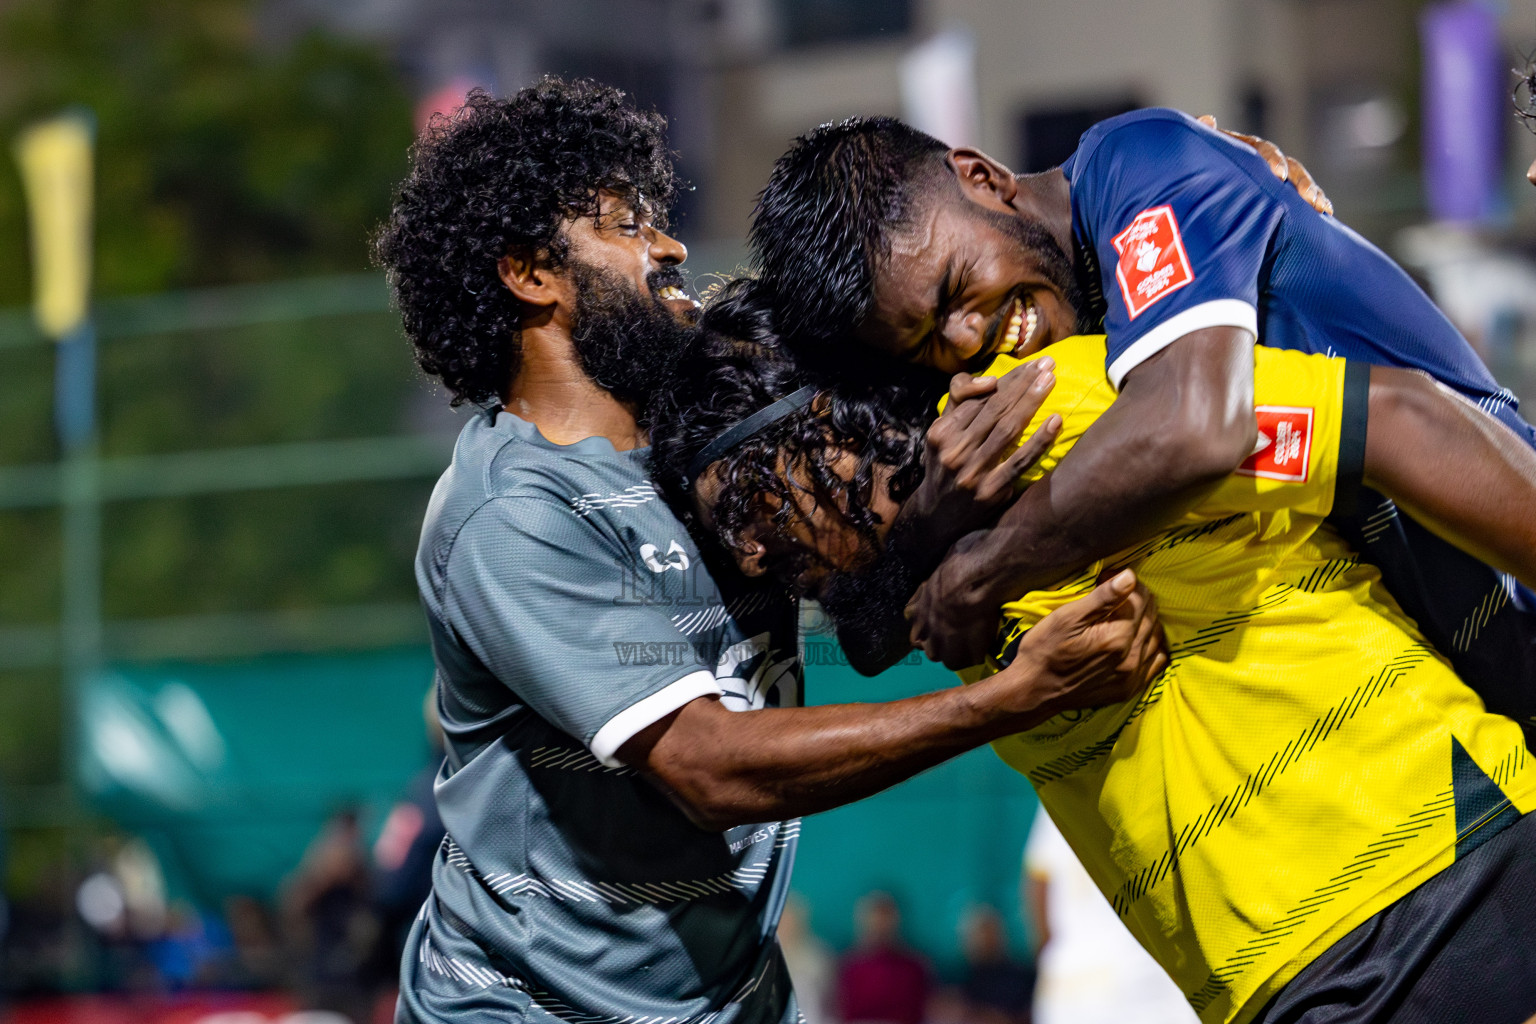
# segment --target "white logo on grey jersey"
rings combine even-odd
[[[643,561],[653,573],[661,573],[669,569],[684,571],[690,567],[690,560],[684,548],[675,539],[670,542],[666,552],[667,557],[665,561],[659,558],[657,545],[647,543],[641,546],[640,553]]]
[[[575,514],[584,518],[599,510],[620,510],[641,506],[660,497],[651,483],[643,483],[630,486],[621,491],[604,494],[593,492],[581,495],[568,499],[571,507]]]
[[[781,707],[793,704],[795,674],[798,658],[792,657],[786,660],[774,660],[778,651],[769,648],[769,635],[765,632],[731,645],[719,657],[715,673],[722,691],[721,704],[731,711],[757,710],[774,703]]]

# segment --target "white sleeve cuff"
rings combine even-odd
[[[1208,327],[1229,326],[1245,329],[1257,338],[1257,315],[1255,307],[1241,299],[1221,299],[1206,302],[1184,311],[1155,327],[1137,339],[1109,366],[1107,374],[1113,387],[1118,391],[1125,376],[1138,365],[1157,353],[1182,336]]]
[[[635,734],[698,697],[721,694],[722,690],[713,673],[707,670],[699,670],[682,677],[658,691],[621,710],[600,727],[589,744],[589,749],[598,760],[608,767],[622,767],[623,763],[615,758],[617,750]]]

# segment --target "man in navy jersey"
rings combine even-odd
[[[1252,411],[1252,344],[1262,343],[1425,371],[1495,416],[1529,444],[1536,435],[1460,334],[1412,281],[1380,251],[1276,178],[1255,149],[1175,111],[1151,108],[1108,120],[1090,130],[1065,166],[1021,177],[975,149],[953,149],[893,119],[870,117],[822,127],[799,141],[778,162],[756,210],[751,239],[761,276],[794,301],[782,310],[782,329],[804,342],[861,343],[909,361],[948,371],[977,370],[1001,352],[1025,353],[1084,329],[1108,334],[1107,372],[1121,396],[1054,473],[1024,494],[991,531],[964,538],[907,607],[913,641],[953,668],[978,663],[993,639],[998,604],[1020,588],[1040,586],[1148,536],[1247,459],[1260,443]],[[1456,550],[1376,495],[1336,522],[1382,572],[1393,594],[1490,705],[1536,730],[1536,600],[1508,576]],[[905,647],[889,638],[906,630],[895,607],[878,617],[887,635],[867,642],[889,656]]]
[[[994,640],[1000,602],[1010,588],[1041,586],[1146,538],[1273,439],[1259,435],[1254,414],[1252,345],[1263,343],[1425,371],[1502,421],[1511,452],[1536,438],[1469,347],[1421,291],[1381,253],[1274,177],[1256,151],[1173,111],[1149,109],[1096,125],[1064,168],[1021,177],[974,149],[952,149],[892,119],[859,119],[816,130],[781,157],[759,202],[751,236],[760,276],[784,296],[778,324],[814,357],[833,360],[852,342],[950,372],[977,369],[1002,352],[1024,355],[1081,330],[1108,333],[1106,372],[1121,394],[1050,476],[1026,490],[992,530],[959,541],[908,607],[916,642],[953,665],[977,664]],[[1536,860],[1523,836],[1508,829],[1328,948],[1247,1024],[1424,1024],[1463,1019],[1487,992],[1468,991],[1465,980],[1523,938],[1525,921],[1506,912],[1536,880]],[[1493,708],[1535,725],[1532,595],[1474,557],[1462,556],[1390,505],[1365,502],[1342,528],[1383,572],[1392,593]],[[865,621],[906,638],[898,603]],[[905,646],[876,635],[865,646],[887,657]],[[1500,997],[1484,1004],[1519,1018],[1530,1011]]]

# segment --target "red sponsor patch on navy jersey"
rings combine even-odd
[[[1238,469],[1237,474],[1291,482],[1304,482],[1308,479],[1312,428],[1314,411],[1312,407],[1255,406],[1258,431],[1256,450]]]
[[[1163,205],[1140,212],[1128,227],[1112,239],[1112,244],[1119,255],[1116,277],[1131,319],[1135,318],[1160,299],[1193,282],[1194,276],[1171,205]]]

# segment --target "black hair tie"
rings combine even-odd
[[[687,477],[683,482],[684,490],[690,489],[699,476],[713,463],[743,442],[774,423],[805,408],[820,391],[815,385],[807,385],[737,422],[707,444],[689,464]]]

